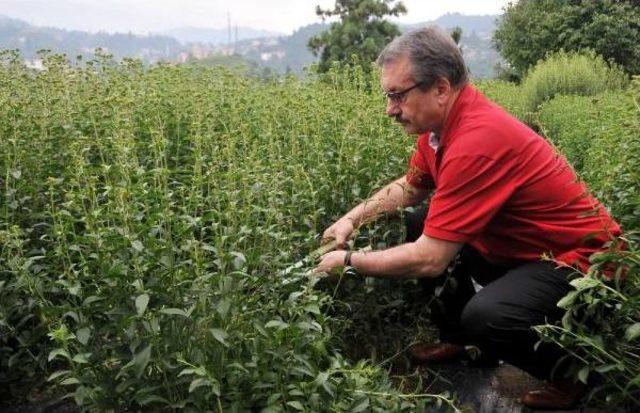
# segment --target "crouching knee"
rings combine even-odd
[[[480,296],[476,295],[466,305],[461,316],[461,326],[465,334],[471,342],[483,342],[492,337],[496,333],[495,329],[499,329],[502,322],[502,318],[499,307],[496,303],[484,299]]]

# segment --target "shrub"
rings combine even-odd
[[[638,118],[638,110],[634,99],[629,92],[607,92],[593,97],[569,96],[560,96],[546,103],[541,107],[538,118],[546,136],[554,143],[576,169],[579,175],[588,185],[597,198],[605,204],[626,229],[640,229],[640,176],[637,171],[640,164],[640,124]]]
[[[571,371],[577,379],[585,383],[591,378],[597,384],[590,395],[608,405],[614,404],[625,406],[634,411],[640,407],[640,235],[640,178],[637,171],[640,164],[640,85],[635,81],[633,93],[606,94],[595,98],[558,97],[543,108],[541,118],[550,129],[558,131],[558,143],[577,155],[580,139],[585,141],[581,175],[600,199],[609,207],[625,228],[624,247],[619,249],[620,240],[613,242],[610,250],[592,255],[589,274],[580,274],[571,283],[575,288],[557,304],[566,310],[561,325],[545,325],[537,328],[543,339],[557,343],[566,349],[572,356]],[[563,111],[562,115],[554,116]]]
[[[475,85],[490,99],[501,106],[510,113],[521,120],[526,121],[530,118],[530,114],[524,109],[523,94],[520,86],[514,83],[502,80],[492,80],[488,81],[480,81]]]
[[[640,405],[640,323],[640,238],[638,233],[631,233],[627,235],[628,250],[620,252],[616,250],[595,254],[591,257],[592,266],[588,275],[580,275],[571,282],[575,289],[559,301],[558,306],[566,310],[560,325],[548,325],[535,327],[545,340],[554,342],[565,348],[571,355],[571,364],[570,371],[579,381],[597,383],[589,396],[609,406],[615,405],[627,407],[634,412]],[[616,273],[616,281],[611,281],[602,271],[612,267],[620,270],[624,269],[626,280],[621,282],[621,272]]]
[[[608,100],[596,101],[594,105],[598,111],[596,115],[601,121],[600,132],[592,144],[586,151],[584,160],[583,177],[589,184],[593,192],[604,204],[608,206],[613,214],[622,224],[625,230],[640,230],[640,111],[637,106],[637,99],[635,103],[628,95],[621,94]]]
[[[24,372],[57,385],[86,410],[152,410],[229,411],[414,411],[424,405],[424,398],[397,394],[384,370],[365,361],[356,364],[343,359],[332,335],[333,320],[326,312],[332,297],[303,279],[285,284],[282,271],[314,248],[325,225],[386,181],[403,173],[411,143],[385,115],[379,94],[347,81],[336,83],[287,79],[261,83],[218,68],[158,66],[145,68],[137,61],[111,62],[106,55],[79,69],[59,56],[46,57],[47,71],[31,72],[9,55],[0,65],[0,134],[5,138],[0,146],[0,354],[12,377],[0,377],[9,382]],[[336,72],[334,79],[350,78],[351,74]],[[302,267],[294,275],[300,275],[310,268]]]
[[[640,73],[640,25],[640,9],[636,0],[520,0],[506,4],[503,15],[498,20],[493,40],[496,47],[513,68],[517,74],[522,74],[548,53],[562,50],[573,51],[589,48],[594,50],[608,61],[614,61],[623,67],[628,74]]]
[[[526,110],[535,111],[540,104],[558,95],[572,95],[591,96],[608,90],[615,91],[623,89],[628,83],[627,75],[617,66],[610,66],[599,56],[592,52],[576,53],[559,52],[548,56],[545,60],[540,61],[525,77],[522,83],[523,103]]]
[[[543,134],[552,142],[567,159],[577,172],[581,172],[586,151],[597,137],[602,128],[606,128],[594,114],[595,110],[593,100],[602,98],[599,96],[595,98],[571,95],[562,95],[542,104],[536,114],[536,118]],[[618,94],[602,96],[605,100],[610,97],[617,100]]]

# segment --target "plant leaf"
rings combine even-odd
[[[171,315],[178,315],[186,317],[188,317],[188,316],[187,312],[181,309],[175,308],[165,308],[167,309],[163,309],[159,310],[159,312],[164,314]]]
[[[133,360],[133,364],[136,370],[137,377],[141,376],[150,360],[151,352],[151,345],[148,345],[142,350],[134,355]]]
[[[369,407],[369,398],[365,397],[350,410],[351,413],[357,413],[361,412],[365,410]]]
[[[192,381],[191,381],[188,392],[191,393],[196,389],[203,386],[207,386],[208,385],[208,381],[204,378],[197,378]]]
[[[63,348],[58,348],[53,350],[49,353],[48,360],[49,362],[59,356],[62,356],[68,359],[72,359],[71,358],[68,352]]]
[[[636,339],[636,338],[640,336],[640,322],[638,322],[633,324],[628,327],[627,328],[625,332],[625,339],[628,341],[632,341]]]
[[[67,385],[80,384],[80,382],[78,379],[74,377],[70,377],[60,382],[60,385]]]
[[[142,252],[144,249],[144,247],[141,241],[137,240],[135,240],[131,243],[133,248],[133,249],[137,251],[138,252]]]
[[[266,323],[264,327],[267,328],[271,328],[286,329],[289,325],[281,320],[274,319]]]
[[[211,328],[210,331],[215,339],[226,347],[228,347],[228,343],[226,342],[226,338],[228,338],[229,334],[225,331],[221,329],[213,328]]]
[[[61,376],[71,373],[71,370],[60,370],[51,374],[47,379],[47,381],[52,381]]]
[[[577,278],[571,281],[570,280],[570,284],[576,288],[579,291],[596,287],[596,286],[600,285],[600,281],[594,278],[588,276],[584,276],[584,277]]]
[[[320,315],[321,313],[321,312],[318,305],[314,303],[309,303],[311,304],[307,304],[304,308],[305,311],[313,314]]]
[[[286,403],[289,406],[299,411],[304,411],[304,406],[298,401],[290,401]]]
[[[91,335],[91,331],[88,327],[84,327],[79,329],[76,331],[76,339],[82,344],[86,346],[88,342]]]
[[[586,384],[590,372],[590,368],[589,366],[585,366],[579,370],[577,375],[579,380],[583,383]]]
[[[557,306],[564,309],[568,309],[575,300],[579,293],[578,291],[570,291],[569,293],[558,301]]]
[[[150,298],[148,294],[144,293],[135,298],[135,304],[138,316],[142,316],[146,310]]]

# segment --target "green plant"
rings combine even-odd
[[[359,65],[366,70],[369,70],[371,65],[387,43],[400,34],[398,27],[394,24],[384,19],[387,16],[398,16],[407,12],[403,3],[392,0],[336,0],[334,8],[324,10],[317,6],[316,14],[323,19],[339,16],[341,21],[332,23],[329,29],[311,38],[308,43],[309,49],[320,58],[317,70],[321,73],[328,72],[334,62],[349,62],[353,65]]]
[[[637,0],[521,0],[507,3],[504,13],[499,20],[493,39],[494,43],[501,54],[518,75],[523,75],[534,65],[548,53],[562,50],[573,51],[588,49],[594,50],[608,61],[612,61],[621,66],[627,74],[637,74],[640,70],[640,12]]]
[[[592,266],[587,274],[579,274],[571,283],[575,288],[557,304],[566,311],[560,325],[547,325],[536,327],[543,340],[552,341],[565,348],[570,354],[571,365],[569,373],[582,382],[596,384],[589,396],[610,406],[615,405],[636,409],[640,406],[640,266],[640,199],[638,193],[640,186],[637,169],[640,159],[640,114],[638,82],[636,78],[629,93],[608,93],[595,98],[559,97],[544,106],[541,115],[543,123],[558,132],[557,140],[561,148],[569,151],[580,168],[580,173],[597,195],[621,222],[626,231],[624,238],[612,242],[609,250],[591,256]],[[582,157],[578,149],[584,147]]]
[[[527,121],[532,115],[525,109],[523,100],[524,96],[519,85],[518,84],[502,80],[490,80],[488,81],[479,81],[476,85],[487,97],[501,106],[511,114],[523,121]]]
[[[0,197],[0,339],[5,382],[25,387],[25,380],[40,384],[44,379],[84,409],[95,411],[151,410],[226,411],[416,411],[436,396],[395,390],[384,369],[366,360],[353,363],[344,357],[332,328],[339,323],[330,312],[334,296],[308,282],[287,282],[281,272],[316,247],[323,228],[345,209],[403,171],[412,143],[385,117],[379,94],[362,85],[376,82],[360,69],[333,68],[325,82],[291,78],[264,80],[248,78],[222,68],[158,65],[146,68],[134,59],[116,63],[105,53],[79,66],[44,51],[45,72],[25,69],[16,53],[3,53],[0,68]],[[296,268],[299,276],[310,268]]]
[[[584,383],[590,382],[596,384],[589,396],[606,404],[637,408],[640,404],[640,323],[640,254],[638,233],[629,233],[624,241],[629,245],[627,249],[622,251],[617,248],[619,244],[614,243],[610,251],[592,255],[591,261],[593,265],[587,275],[580,275],[571,282],[575,289],[558,302],[558,306],[566,310],[561,325],[545,325],[536,328],[545,340],[554,342],[569,351],[572,362],[569,372],[580,381]]]
[[[561,51],[557,53],[548,55],[545,59],[538,62],[526,75],[522,83],[523,102],[525,108],[529,111],[535,111],[540,104],[559,95],[570,95],[591,96],[607,91],[619,91],[628,85],[628,79],[626,74],[616,66],[607,64],[603,58],[591,51],[575,52],[567,52]]]
[[[640,162],[640,127],[637,104],[630,92],[608,92],[592,97],[570,96],[560,96],[544,104],[537,117],[546,135],[568,159],[596,196],[613,214],[622,223],[624,228],[629,230],[640,228],[640,177],[637,172],[637,166]]]

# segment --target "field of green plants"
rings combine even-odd
[[[418,336],[429,337],[414,283],[377,282],[352,275],[336,285],[303,276],[314,263],[296,264],[319,246],[319,237],[325,227],[380,186],[403,173],[415,141],[387,118],[377,81],[359,70],[335,69],[323,78],[258,80],[217,68],[159,65],[147,68],[135,61],[113,62],[106,56],[79,65],[54,55],[47,57],[45,72],[26,70],[16,52],[2,52],[0,66],[0,383],[2,397],[23,397],[25,385],[62,394],[90,411],[173,410],[227,412],[385,412],[418,411],[428,403],[450,403],[444,396],[424,394],[422,383],[401,354]],[[638,93],[617,78],[602,89],[580,93],[591,96],[559,96],[532,106],[518,85],[494,82],[479,85],[488,95],[548,135],[628,230],[628,250],[595,257],[589,285],[578,284],[562,326],[542,328],[545,337],[567,346],[577,356],[576,373],[581,379],[602,374],[601,394],[611,400],[639,405],[637,389],[640,385],[640,257],[632,230],[640,228],[640,138]],[[402,240],[402,229],[397,222],[385,220],[362,230],[356,244],[379,248]],[[600,267],[612,264],[624,269],[627,282],[608,283],[598,277]]]

